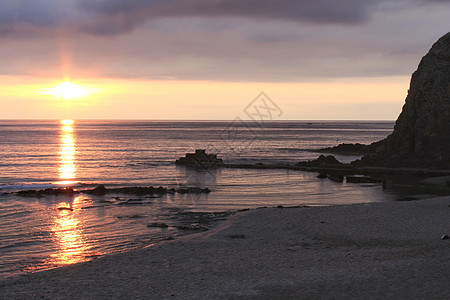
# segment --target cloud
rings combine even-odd
[[[367,76],[409,76],[432,43],[450,27],[449,5],[443,2],[430,5],[418,0],[401,0],[397,1],[375,0],[370,2],[362,0],[299,0],[295,1],[285,0],[272,1],[266,0],[168,0],[160,1],[126,0],[59,0],[0,1],[0,55],[3,59],[0,68],[0,74],[37,74],[50,77],[67,72],[81,76],[97,76],[131,78],[249,81],[298,81]]]
[[[366,21],[370,17],[372,8],[381,0],[243,0],[102,0],[12,0],[0,2],[0,31],[10,31],[32,26],[49,28],[56,27],[64,27],[69,30],[77,30],[98,35],[113,35],[131,31],[147,21],[167,17],[204,17],[208,18],[223,17],[235,17],[265,20],[278,20],[300,22],[335,24],[356,24]]]
[[[229,16],[252,17],[270,18],[299,21],[305,21],[339,23],[352,23],[364,20],[368,14],[368,8],[374,3],[379,1],[357,0],[343,0],[339,1],[331,0],[169,0],[163,1],[133,0],[129,1],[115,0],[104,0],[98,1],[84,0],[79,3],[80,7],[89,11],[94,11],[100,14],[117,15],[136,15],[141,17],[184,16],[214,17],[219,16]]]
[[[112,36],[130,32],[142,26],[147,22],[164,18],[190,18],[195,17],[215,19],[222,18],[233,18],[250,19],[260,21],[282,21],[313,24],[337,24],[352,25],[366,23],[378,10],[400,8],[405,9],[413,5],[431,5],[435,3],[446,4],[445,0],[401,0],[397,1],[381,0],[235,0],[57,0],[9,0],[0,2],[0,36],[26,32],[38,33],[44,31],[64,29],[68,32],[79,32],[96,35]]]
[[[86,25],[83,29],[89,32],[97,34],[115,34],[131,30],[148,20],[166,17],[204,17],[208,18],[219,17],[235,17],[265,20],[277,20],[299,22],[334,24],[356,24],[366,21],[370,16],[370,9],[380,0],[343,0],[339,1],[331,0],[167,0],[163,1],[133,0],[128,1],[114,0],[104,0],[98,1],[85,0],[78,2],[80,9],[93,13],[100,17],[97,21]]]

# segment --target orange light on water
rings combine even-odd
[[[82,230],[82,224],[78,217],[76,208],[81,197],[76,197],[71,205],[65,202],[59,203],[57,206],[59,211],[57,216],[53,221],[53,225],[51,230],[53,233],[56,251],[55,253],[51,254],[47,262],[48,265],[53,266],[58,266],[72,264],[88,260],[86,257],[89,253],[91,246],[84,240]],[[69,209],[60,209],[62,208],[71,208]],[[72,207],[74,208],[72,212]]]
[[[69,131],[73,131],[73,127],[71,126],[63,126],[61,129],[64,131],[68,132]]]
[[[61,123],[63,125],[61,128],[60,149],[59,152],[59,173],[58,171],[60,182],[59,180],[58,184],[69,184],[76,183],[75,179],[76,177],[76,150],[75,141],[73,133],[73,128],[74,120],[62,120]]]

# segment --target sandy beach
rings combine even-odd
[[[440,239],[445,234],[450,235],[450,196],[419,201],[359,204],[323,207],[263,208],[238,213],[212,230],[187,236],[131,252],[99,258],[89,262],[0,281],[0,299],[363,299],[448,299],[450,295],[449,285],[450,271],[450,240]]]

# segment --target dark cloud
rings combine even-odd
[[[69,1],[31,0],[13,0],[9,1],[0,1],[0,26],[8,26],[22,24],[26,24],[38,26],[48,26],[57,25],[62,22],[69,12],[68,8]]]
[[[449,2],[442,0],[402,0],[398,1],[380,0],[236,0],[58,0],[9,0],[0,2],[0,35],[20,31],[35,31],[42,27],[47,30],[63,28],[68,31],[79,31],[92,34],[109,36],[130,32],[148,21],[166,17],[177,18],[183,17],[230,18],[236,17],[261,21],[268,20],[298,22],[317,24],[345,24],[349,25],[360,24],[368,21],[377,10],[388,7],[406,7],[417,4],[444,3]]]
[[[94,74],[110,77],[166,79],[171,78],[193,80],[296,81],[347,77],[401,75],[410,74],[429,47],[450,26],[449,9],[443,2],[425,7],[425,2],[417,0],[374,0],[370,2],[362,0],[280,0],[276,1],[262,0],[167,0],[161,1],[119,0],[30,0],[0,1],[0,55],[3,59],[0,69],[0,73],[58,74],[67,68],[65,64],[70,61],[72,74]],[[342,23],[349,26],[335,26]]]
[[[359,22],[366,19],[368,15],[368,8],[375,3],[380,1],[368,0],[342,0],[338,1],[334,0],[167,0],[163,1],[133,0],[129,1],[115,0],[104,0],[98,1],[84,0],[78,3],[83,9],[107,15],[119,15],[123,16],[130,15],[141,17],[188,16],[210,17],[221,16],[226,16],[255,17],[281,19],[299,21],[304,21],[338,23],[352,23]]]
[[[130,31],[147,21],[163,17],[237,17],[302,22],[342,24],[353,24],[362,22],[370,18],[371,8],[381,0],[240,0],[83,0],[12,0],[0,2],[0,30],[15,29],[28,25],[39,27],[58,27],[63,26],[69,29],[82,31],[100,35],[112,35]]]
[[[129,1],[113,0],[103,0],[99,1],[83,0],[77,3],[81,9],[103,17],[98,20],[86,25],[83,29],[95,33],[119,33],[132,29],[147,20],[164,17],[235,17],[290,21],[299,22],[342,24],[351,24],[360,23],[368,19],[370,15],[370,9],[380,0],[343,0],[339,1],[333,0],[167,0],[163,1],[133,0]],[[112,21],[105,25],[106,20]]]

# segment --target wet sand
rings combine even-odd
[[[263,208],[238,213],[212,230],[165,242],[131,252],[103,257],[89,262],[0,281],[0,299],[332,299],[448,299],[450,295],[449,281],[450,275],[450,240],[440,239],[443,234],[450,235],[450,196],[410,202],[373,203],[324,207],[284,208]]]

